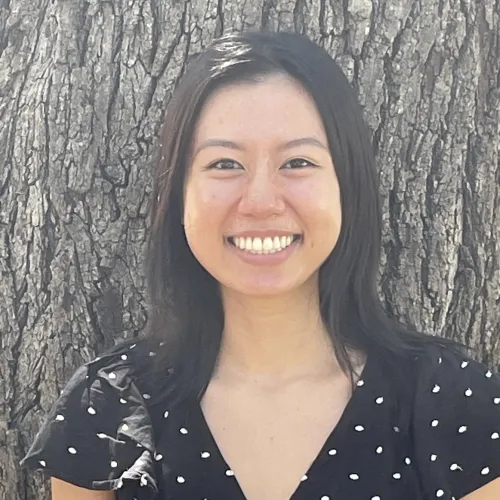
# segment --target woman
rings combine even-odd
[[[95,500],[99,499],[244,500],[459,499],[475,491],[471,499],[500,499],[500,377],[468,357],[460,344],[410,330],[389,317],[380,305],[376,284],[380,245],[381,220],[375,164],[369,137],[355,93],[338,67],[324,50],[298,34],[249,32],[221,37],[191,62],[168,106],[160,161],[156,177],[148,252],[148,278],[151,303],[148,335],[133,344],[123,344],[78,370],[56,403],[22,464],[53,476],[53,499]]]

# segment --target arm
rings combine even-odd
[[[51,480],[52,500],[66,500],[70,498],[72,500],[115,500],[115,495],[114,491],[106,491],[90,490],[76,486],[65,481],[52,477]]]
[[[484,486],[465,496],[462,500],[494,500],[500,498],[500,478],[497,478]]]

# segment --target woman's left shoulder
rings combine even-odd
[[[414,360],[415,378],[412,427],[416,457],[420,467],[429,473],[438,471],[449,486],[456,498],[460,498],[500,476],[500,375],[489,366],[451,348],[431,344]]]
[[[428,345],[421,354],[415,357],[413,367],[416,377],[415,396],[416,402],[425,404],[431,408],[449,404],[464,406],[475,412],[480,409],[494,415],[500,415],[500,374],[494,371],[492,367],[485,363],[479,361],[466,354],[452,348],[439,345]]]

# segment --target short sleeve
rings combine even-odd
[[[130,366],[126,361],[128,357],[126,353],[117,353],[94,360],[80,367],[74,374],[53,406],[27,454],[21,462],[21,466],[32,469],[40,469],[48,476],[53,476],[84,488],[100,490],[117,490],[117,497],[121,500],[148,500],[154,498],[158,489],[155,477],[155,458],[153,429],[145,400],[149,396],[140,392],[131,375]]]
[[[421,476],[421,482],[429,498],[459,499],[492,481],[500,476],[500,375],[494,373],[485,365],[448,349],[435,347],[430,353],[419,360],[414,406],[413,433],[415,456]]]

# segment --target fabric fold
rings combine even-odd
[[[158,492],[157,470],[154,429],[146,402],[150,395],[138,388],[133,376],[133,355],[129,346],[124,349],[95,359],[79,368],[72,377],[52,407],[27,454],[19,464],[23,467],[40,470],[47,476],[54,476],[83,488],[101,490],[116,490],[118,500],[153,500]]]

